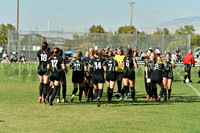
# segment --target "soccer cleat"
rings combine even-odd
[[[52,102],[50,102],[49,105],[52,106],[53,106]]]
[[[188,83],[192,83],[192,81],[190,79]]]
[[[59,98],[57,99],[57,103],[60,103],[61,102]]]
[[[95,98],[91,98],[91,102],[95,100]]]
[[[109,105],[111,102],[111,100],[108,100]]]
[[[87,98],[86,101],[89,102],[90,102],[90,99]]]
[[[38,102],[41,103],[42,99],[42,97],[40,95]]]
[[[128,99],[128,96],[127,96],[123,99]]]
[[[132,101],[133,103],[137,101],[137,100],[136,96]]]
[[[97,107],[100,107],[100,100],[101,99],[97,98]]]
[[[150,100],[153,100],[153,97],[150,97]]]
[[[74,100],[75,95],[73,94],[71,98],[71,101],[73,104]]]
[[[67,102],[67,101],[64,97],[61,102],[63,103]]]
[[[148,94],[146,98],[148,101],[150,98],[150,96]]]
[[[81,101],[78,102],[81,103]]]
[[[161,98],[159,97],[158,96],[157,101],[160,102]]]
[[[44,97],[42,100],[43,104],[46,104]]]

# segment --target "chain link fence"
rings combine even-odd
[[[82,50],[84,54],[88,49],[92,47],[96,49],[99,48],[104,48],[108,46],[113,50],[121,46],[125,50],[129,46],[132,48],[136,46],[140,51],[145,51],[149,48],[155,49],[158,47],[160,48],[162,55],[165,51],[173,53],[178,47],[184,56],[190,48],[190,36],[184,35],[154,35],[132,34],[118,34],[110,32],[106,33],[96,33],[78,32],[74,32],[52,31],[21,31],[18,33],[15,31],[9,31],[8,36],[8,44],[6,49],[9,53],[13,51],[18,52],[18,57],[20,53],[21,54],[25,54],[27,61],[36,61],[36,52],[41,48],[41,42],[46,41],[48,42],[50,48],[58,47],[62,49],[64,52],[72,50]]]

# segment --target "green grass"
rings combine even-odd
[[[84,97],[81,104],[78,103],[78,95],[75,99],[75,103],[57,103],[54,100],[54,104],[52,107],[38,103],[39,88],[39,80],[37,74],[36,64],[21,64],[19,68],[19,64],[1,64],[0,77],[0,132],[76,132],[80,133],[97,132],[103,133],[106,132],[112,133],[135,132],[200,132],[200,97],[186,84],[182,84],[182,79],[175,72],[175,76],[172,88],[172,96],[170,101],[166,102],[156,103],[152,101],[145,100],[146,94],[144,87],[143,72],[143,68],[136,69],[136,97],[138,97],[138,102],[134,103],[131,103],[131,97],[122,104],[115,96],[112,104],[108,104],[106,101],[106,84],[103,86],[105,87],[100,109],[96,107],[96,102],[87,103]],[[67,73],[67,97],[69,101],[72,90],[71,72]],[[199,79],[197,74],[198,70],[196,69],[192,69],[192,79],[194,83],[192,85],[200,92],[199,84],[195,84]],[[178,68],[176,69],[182,76],[184,73],[182,68]],[[117,90],[117,85],[115,85],[115,95]],[[158,92],[161,90],[158,86]]]

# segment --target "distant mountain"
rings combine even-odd
[[[170,32],[174,33],[176,29],[180,29],[179,28],[184,26],[185,25],[193,25],[196,33],[200,33],[200,16],[196,17],[192,17],[184,18],[175,19],[170,21],[167,21],[156,26],[150,27],[139,27],[138,30],[140,31],[144,31],[148,33],[152,33],[156,30],[157,26],[159,28],[163,28],[167,27],[165,28],[169,29]]]

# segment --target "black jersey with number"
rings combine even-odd
[[[84,64],[88,67],[89,63],[91,59],[90,57],[85,57],[83,60]]]
[[[131,56],[127,56],[129,57],[124,57],[124,72],[133,71],[134,71],[133,57]]]
[[[70,64],[70,68],[73,70],[73,75],[83,75],[84,73],[84,61],[80,59],[73,58]]]
[[[165,71],[164,64],[160,63],[156,63],[158,62],[155,60],[153,61],[154,63],[153,69],[152,66],[150,70],[151,75],[151,79],[152,83],[156,83],[161,84],[162,83],[163,75],[164,69]]]
[[[153,69],[155,64],[153,63],[157,60],[148,60],[146,64],[146,65],[148,69],[148,73],[150,74],[152,69]]]
[[[50,67],[50,71],[53,72],[57,72],[55,71],[59,72],[63,69],[62,68],[61,64],[64,64],[64,61],[62,57],[58,56],[55,56],[49,60]]]
[[[39,59],[39,65],[42,66],[47,66],[48,58],[49,58],[49,54],[42,50],[39,50],[37,54],[37,56]]]
[[[104,66],[105,64],[103,59],[101,60],[98,58],[94,57],[94,58],[90,60],[89,64],[91,64],[93,69],[92,75],[97,75],[105,73],[104,72]]]
[[[106,71],[108,73],[114,73],[112,72],[116,73],[115,68],[119,67],[118,66],[118,64],[116,60],[112,59],[109,59],[105,61],[105,65],[107,66]]]
[[[166,77],[168,79],[173,79],[173,68],[171,62],[172,61],[165,61],[165,68],[164,77]]]
[[[173,71],[172,68],[172,66],[171,61],[165,61],[165,70],[168,71]]]

